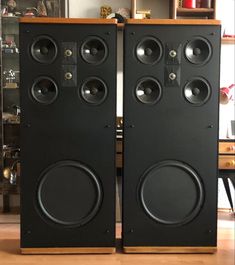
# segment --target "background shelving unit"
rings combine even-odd
[[[216,0],[212,0],[211,7],[212,8],[183,8],[181,5],[182,1],[176,0],[171,0],[172,12],[171,16],[173,19],[182,18],[186,18],[195,19],[199,18],[204,19],[215,19],[216,17]]]
[[[8,0],[0,1],[1,6],[0,29],[0,79],[1,83],[0,96],[0,106],[1,110],[0,127],[0,211],[5,212],[14,211],[14,200],[20,201],[18,200],[20,189],[19,190],[20,167],[20,140],[19,142],[20,131],[19,127],[20,123],[20,107],[19,96],[20,92],[19,81],[19,75],[20,71],[19,64],[19,17],[32,13],[36,16],[41,14],[37,11],[39,1],[35,0],[20,0],[13,2],[16,5],[12,9]],[[65,16],[65,0],[49,0],[51,9],[46,8],[47,16],[59,17]]]

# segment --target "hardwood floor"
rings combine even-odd
[[[97,255],[21,255],[19,248],[19,218],[16,216],[0,215],[0,265],[68,265],[72,264],[81,265],[235,265],[234,256],[234,224],[234,215],[229,212],[220,212],[218,222],[218,249],[216,254],[123,254],[121,250],[120,238],[121,230],[120,224],[117,224],[117,237],[119,238],[117,241],[117,254]]]

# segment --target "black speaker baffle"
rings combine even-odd
[[[151,77],[143,77],[138,83],[136,87],[135,93],[138,100],[143,103],[146,104],[153,104],[157,103],[160,99],[161,98],[162,90],[160,83],[155,79]]]
[[[162,47],[161,43],[155,38],[153,37],[145,37],[139,42],[136,48],[136,54],[137,58],[141,63],[146,64],[154,64],[158,62],[161,58],[162,54]]]
[[[85,80],[81,87],[81,95],[82,97],[87,103],[97,105],[102,103],[106,98],[108,93],[106,84],[100,78],[94,77],[89,77],[89,78]]]
[[[162,161],[148,169],[143,176],[140,183],[139,193],[140,199],[144,212],[151,218],[157,222],[167,225],[182,225],[189,222],[194,219],[199,212],[203,204],[204,194],[203,185],[197,173],[188,165],[180,161],[168,160],[166,161]]]
[[[108,53],[108,49],[106,44],[101,38],[93,36],[90,36],[84,41],[81,47],[81,55],[85,62],[89,63],[90,64],[101,64],[107,57]]]
[[[48,77],[44,76],[37,78],[34,82],[31,89],[31,94],[34,99],[39,103],[44,104],[49,104],[53,103],[56,99],[58,95],[58,88],[54,80]]]
[[[47,64],[52,63],[55,59],[57,55],[58,49],[56,44],[54,40],[48,36],[38,36],[33,42],[31,46],[31,54],[34,59],[38,62],[40,63]]]
[[[211,93],[211,89],[209,84],[205,79],[197,77],[187,82],[184,88],[184,95],[187,101],[193,104],[200,105],[206,103],[209,98]]]
[[[102,193],[98,178],[92,171],[90,168],[76,161],[61,161],[52,165],[43,172],[38,187],[38,202],[39,208],[43,215],[45,217],[57,224],[67,226],[80,226],[85,224],[91,220],[95,216],[99,209],[102,199]]]
[[[210,58],[212,54],[212,50],[211,45],[206,39],[200,37],[196,37],[194,38],[188,42],[185,48],[185,54],[188,61],[194,64],[203,64],[207,62]]]

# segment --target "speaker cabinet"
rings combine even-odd
[[[36,18],[32,19],[22,18],[20,25],[21,106],[22,110],[21,133],[21,243],[22,253],[112,253],[115,248],[115,182],[116,170],[115,166],[116,104],[116,21],[109,20],[52,19],[48,20]]]
[[[128,20],[125,29],[124,52],[124,169],[123,184],[123,246],[125,252],[212,252],[216,250],[217,218],[217,149],[218,127],[218,105],[220,50],[220,26],[218,21],[163,20],[147,20],[143,22],[136,20]]]

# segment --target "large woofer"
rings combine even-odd
[[[187,82],[184,88],[184,95],[187,101],[193,104],[197,105],[201,105],[205,103],[206,103],[209,98],[211,93],[211,89],[209,83],[205,80],[201,78],[196,78]]]
[[[54,40],[51,38],[47,36],[38,36],[34,41],[31,46],[31,54],[34,59],[38,62],[45,64],[47,64],[52,63],[55,59],[57,55],[57,46]]]
[[[45,104],[49,104],[53,103],[56,99],[58,95],[58,88],[54,80],[48,77],[44,76],[37,78],[34,82],[31,89],[31,94],[34,100],[35,99],[38,103]]]
[[[156,79],[149,77],[144,77],[146,78],[142,78],[138,83],[136,87],[135,93],[138,100],[143,103],[146,104],[153,104],[157,103],[160,99],[161,98],[162,90],[160,83]]]
[[[91,36],[85,40],[81,47],[81,55],[84,60],[85,61],[90,64],[100,64],[107,58],[108,50],[106,43],[101,39],[97,37]]]
[[[184,163],[177,161],[163,161],[150,168],[144,175],[141,181],[140,188],[140,200],[143,207],[144,211],[149,217],[158,222],[167,225],[181,225],[193,220],[200,210],[202,206],[204,197],[203,186],[199,177],[193,169]]]
[[[156,38],[152,37],[147,37],[145,38],[139,42],[136,48],[136,55],[139,61],[144,64],[154,64],[158,62],[161,58],[162,54],[162,46],[161,44]]]
[[[46,169],[42,174],[38,188],[38,200],[39,208],[43,215],[50,220],[60,225],[71,226],[80,226],[85,224],[91,220],[98,212],[102,198],[102,193],[98,178],[90,168],[80,163],[73,161],[63,161],[55,164]]]
[[[94,77],[90,77],[82,84],[81,91],[81,95],[84,100],[88,103],[96,105],[100,104],[106,99],[107,95],[107,87],[105,83],[100,78]]]
[[[197,37],[188,42],[188,43],[185,48],[185,53],[186,57],[191,63],[196,64],[203,64],[207,62],[210,58],[212,54],[212,49],[210,44],[206,39],[199,37]]]

